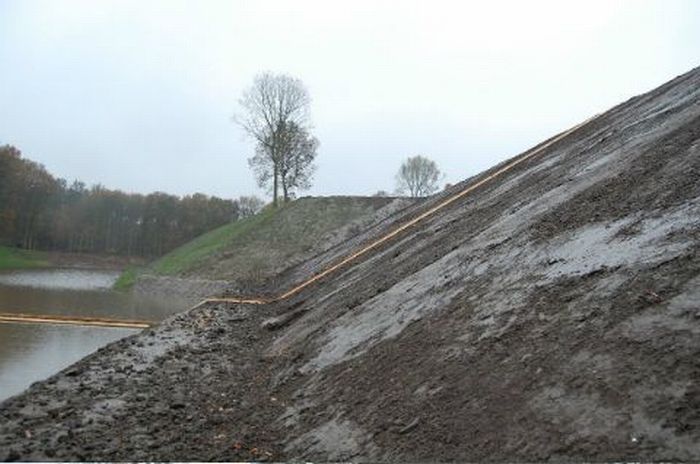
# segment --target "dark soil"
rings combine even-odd
[[[379,461],[700,460],[700,122],[700,70],[695,70],[653,91],[615,107],[506,174],[404,233],[383,247],[284,302],[265,306],[211,305],[186,312],[150,330],[111,345],[0,406],[0,458],[28,460],[368,460]],[[438,202],[451,192],[444,193],[395,213],[354,238],[320,253],[256,289],[275,293]],[[489,173],[453,186],[453,192]]]

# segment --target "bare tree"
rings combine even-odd
[[[280,132],[279,141],[279,147],[282,154],[279,158],[277,169],[273,164],[273,159],[266,144],[258,144],[255,155],[247,161],[254,172],[259,186],[269,186],[276,170],[282,190],[282,197],[286,203],[294,194],[295,190],[304,190],[310,188],[313,174],[315,170],[314,162],[319,144],[318,140],[307,131],[294,123],[290,123]]]
[[[290,154],[287,150],[290,128],[295,127],[308,130],[310,97],[301,80],[287,75],[266,72],[257,76],[250,88],[245,91],[240,101],[243,112],[234,116],[235,120],[257,144],[256,155],[248,161],[256,172],[259,183],[264,186],[272,183],[273,204],[277,206],[282,167],[285,159]]]
[[[407,193],[412,197],[420,197],[429,195],[437,191],[439,187],[438,184],[441,177],[441,174],[435,162],[423,156],[418,155],[409,158],[402,164],[396,177],[397,183],[397,191],[400,193]]]
[[[264,201],[256,196],[252,195],[253,196],[242,196],[238,199],[239,213],[240,218],[246,218],[254,215],[261,211],[265,204]]]
[[[248,163],[253,173],[258,186],[267,190],[273,194],[273,205],[277,198],[277,194],[279,174],[279,163],[275,164],[273,156],[268,147],[264,144],[258,143],[255,148],[255,155],[247,159]]]
[[[282,186],[284,201],[287,202],[296,190],[308,190],[311,186],[311,180],[316,168],[314,162],[319,144],[318,139],[314,137],[305,129],[293,123],[289,125],[284,138],[283,150],[285,154],[280,164],[280,179]]]

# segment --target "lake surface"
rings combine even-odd
[[[185,301],[147,298],[114,292],[110,288],[120,273],[116,271],[61,269],[0,272],[0,312],[13,313],[91,316],[159,321],[188,307]],[[0,401],[21,392],[32,383],[46,378],[111,342],[135,333],[140,330],[93,327],[64,326],[41,324],[0,324]]]

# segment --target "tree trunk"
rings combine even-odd
[[[273,206],[276,208],[278,205],[278,167],[276,163],[275,163],[274,167],[273,192]]]

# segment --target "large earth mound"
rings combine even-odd
[[[458,461],[467,460],[700,460],[700,72],[699,68],[602,114],[466,196],[287,300],[267,305],[207,305],[182,314],[142,334],[117,342],[0,406],[0,449],[8,459],[307,460]],[[282,289],[340,258],[364,241],[377,237],[496,171],[498,167],[435,197],[397,213],[357,236],[279,275],[274,286]]]
[[[193,303],[213,294],[225,291],[247,292],[262,285],[273,286],[277,276],[289,269],[326,251],[333,246],[351,239],[361,231],[413,204],[415,200],[406,198],[332,196],[328,197],[304,197],[278,208],[268,207],[256,215],[223,226],[202,235],[138,270],[127,270],[116,284],[119,289],[133,288],[136,293],[169,298],[175,296]]]

